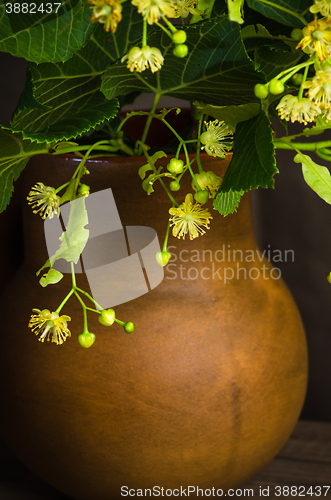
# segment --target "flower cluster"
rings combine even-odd
[[[306,125],[315,121],[317,117],[321,116],[327,122],[331,117],[331,67],[329,60],[331,53],[331,4],[330,0],[315,0],[314,4],[309,10],[315,14],[320,13],[324,18],[316,18],[304,27],[302,31],[303,36],[297,46],[310,56],[309,65],[314,65],[315,71],[315,75],[311,78],[307,78],[307,69],[304,75],[297,73],[294,78],[299,76],[300,88],[297,96],[289,95],[284,95],[276,108],[281,118],[292,122],[297,121]]]
[[[136,46],[131,48],[127,54],[122,57],[121,62],[127,61],[127,68],[132,72],[136,72],[140,73],[149,68],[153,74],[163,66],[164,58],[159,48],[147,46],[147,24],[151,25],[156,24],[165,31],[175,45],[173,53],[176,57],[183,58],[187,56],[188,52],[188,46],[183,43],[186,41],[186,33],[183,29],[178,30],[167,20],[170,18],[184,18],[190,15],[201,15],[203,11],[196,8],[197,0],[131,0],[131,4],[136,7],[138,12],[142,15],[144,26],[142,36],[142,47]],[[122,17],[122,8],[120,0],[87,0],[93,10],[90,21],[104,24],[106,32],[110,30],[114,33]],[[161,19],[170,27],[170,32],[165,26],[158,24]]]

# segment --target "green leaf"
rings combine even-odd
[[[305,18],[302,14],[307,11],[311,5],[311,0],[291,0],[290,2],[287,0],[273,0],[267,2],[263,0],[247,0],[248,6],[268,18],[275,20],[280,23],[287,26],[293,27],[303,28],[306,23],[311,19],[311,15],[308,12],[307,21],[305,21]]]
[[[91,10],[85,0],[59,0],[60,6],[58,12],[46,13],[46,1],[44,4],[36,3],[36,13],[30,12],[34,3],[25,3],[25,0],[9,0],[0,6],[0,51],[8,52],[17,57],[22,57],[29,61],[37,63],[66,61],[76,52],[87,43],[90,36],[96,27],[90,22]],[[22,13],[22,4],[29,5],[29,12]],[[45,11],[43,12],[37,10],[40,5],[45,5]],[[18,3],[20,12],[14,12],[14,7]],[[55,2],[47,5],[52,5],[54,9],[58,6]],[[10,10],[9,4],[12,8],[12,13],[7,12]]]
[[[17,113],[22,110],[27,109],[51,109],[51,107],[40,103],[34,96],[34,86],[31,72],[28,67],[26,75],[26,81],[25,86],[21,95],[15,111]]]
[[[242,37],[245,41],[246,38],[269,38],[273,39],[274,37],[263,25],[259,24],[255,25],[249,25],[244,27],[241,31]]]
[[[144,179],[145,176],[147,171],[152,170],[152,167],[148,164],[145,165],[139,168],[138,173],[141,179]]]
[[[221,192],[218,194],[216,196],[213,203],[214,208],[219,211],[221,215],[226,216],[235,212],[236,212],[241,198],[245,191],[233,191],[231,190],[227,192]]]
[[[149,196],[153,191],[154,193],[153,184],[157,179],[157,175],[156,173],[152,173],[143,181],[142,186],[143,188],[147,193]],[[158,174],[161,170],[161,167],[160,167],[157,172]]]
[[[270,122],[264,111],[262,109],[257,116],[237,125],[233,149],[233,156],[222,182],[220,189],[221,192],[236,191],[246,191],[260,187],[274,187],[274,182],[273,178],[274,174],[278,172],[276,165]]]
[[[112,118],[116,115],[119,107],[119,102],[115,99],[107,101],[100,92],[95,92],[92,101],[82,102],[79,103],[84,106],[79,110],[75,109],[63,114],[63,110],[58,108],[54,114],[45,112],[51,120],[55,120],[54,124],[35,131],[27,131],[23,128],[26,122],[24,119],[18,120],[18,114],[12,128],[16,131],[22,131],[23,137],[33,141],[50,143],[56,141],[68,140],[71,138],[75,138],[87,132],[103,122]],[[23,116],[31,118],[32,113],[26,112]],[[35,121],[34,124],[29,124],[31,128],[35,128]]]
[[[165,157],[168,155],[163,151],[158,151],[155,153],[150,157],[147,154],[148,163],[140,168],[138,172],[139,175],[141,179],[144,179],[146,172],[150,170],[153,170],[153,167],[158,159],[163,158],[161,157]],[[159,172],[161,171],[162,167],[160,167],[158,171]]]
[[[283,71],[299,63],[303,56],[303,52],[298,50],[294,52],[280,48],[276,48],[268,46],[262,46],[255,51],[255,59],[258,69],[263,72],[263,73],[268,81],[273,78]]]
[[[319,195],[326,203],[331,204],[331,176],[329,171],[327,167],[318,165],[312,160],[310,156],[305,155],[300,152],[294,158],[295,163],[302,163],[302,170],[304,178],[309,187]]]
[[[187,28],[187,45],[189,49],[188,57],[181,59],[172,55],[173,45],[167,36],[160,30],[148,38],[148,45],[160,48],[165,58],[164,64],[160,71],[154,74],[147,70],[142,73],[131,73],[127,68],[125,63],[118,62],[109,67],[102,78],[102,91],[109,99],[130,93],[133,89],[145,92],[155,92],[192,101],[199,100],[221,106],[243,104],[257,100],[254,95],[254,84],[259,83],[264,83],[263,77],[254,71],[254,64],[248,57],[240,35],[240,29],[238,24],[230,22],[225,15],[216,20],[196,24]]]
[[[100,91],[101,81],[101,75],[106,67],[124,54],[128,49],[130,43],[138,43],[142,32],[142,18],[128,1],[123,7],[121,27],[124,28],[106,36],[102,24],[98,26],[85,47],[68,61],[63,63],[30,64],[32,84],[29,91],[41,105],[50,107],[52,109],[29,109],[28,90],[21,100],[19,108],[12,119],[12,125],[15,130],[23,131],[24,137],[39,141],[67,140],[87,132],[98,124],[114,116],[117,109],[117,101],[108,101]]]
[[[45,287],[50,284],[55,284],[59,282],[63,277],[62,273],[52,268],[50,268],[47,273],[43,275],[39,282],[42,287]]]
[[[22,134],[18,133],[14,133],[9,129],[1,126],[0,131],[0,213],[5,209],[9,202],[13,189],[13,182],[15,182],[31,157],[32,156],[37,153],[49,153],[46,144],[41,144],[31,143],[31,141],[23,139]]]
[[[73,262],[77,264],[79,257],[84,249],[89,237],[89,230],[85,229],[84,225],[88,224],[88,218],[85,206],[85,197],[75,199],[75,200],[70,203],[70,210],[68,222],[66,230],[59,239],[62,242],[59,249],[56,252],[49,260],[51,267],[53,267],[55,261],[61,258],[65,259],[68,262]]]
[[[243,105],[235,106],[223,106],[203,105],[199,108],[199,103],[195,102],[194,101],[194,105],[198,106],[198,111],[202,113],[224,122],[231,127],[235,127],[239,122],[247,120],[259,114],[260,110],[260,104],[256,103],[251,103]]]

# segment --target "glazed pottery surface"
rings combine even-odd
[[[38,182],[57,187],[68,180],[77,167],[79,161],[75,158],[38,156],[29,163],[21,178],[25,231],[25,262],[8,287],[1,303],[2,343],[0,356],[2,413],[1,425],[8,442],[18,456],[30,469],[59,490],[78,500],[103,500],[120,499],[122,486],[137,490],[157,486],[172,489],[193,485],[205,489],[232,488],[244,483],[271,460],[287,440],[299,416],[305,395],[307,375],[307,355],[305,338],[300,316],[287,288],[269,262],[259,254],[254,237],[249,194],[243,197],[237,213],[224,218],[207,203],[213,218],[210,231],[195,240],[169,238],[169,250],[173,256],[167,267],[162,283],[148,293],[115,308],[117,318],[135,323],[135,331],[129,336],[118,323],[109,328],[101,326],[95,314],[89,313],[89,330],[96,334],[95,344],[89,349],[83,349],[76,340],[83,327],[82,309],[75,298],[71,298],[61,313],[71,316],[70,329],[73,335],[61,346],[40,342],[27,326],[33,308],[55,310],[70,289],[71,277],[67,273],[59,284],[41,288],[35,273],[48,258],[42,219],[33,213],[25,200],[31,186]],[[82,180],[91,186],[91,193],[111,187],[123,226],[147,226],[156,229],[162,247],[171,204],[161,186],[154,184],[155,192],[149,196],[143,191],[137,170],[145,162],[142,158],[87,161],[86,165],[92,174]],[[204,169],[223,175],[229,160],[220,162],[204,156]],[[90,290],[85,274],[77,274],[78,287]],[[173,195],[180,203],[191,187],[183,183],[183,190]]]

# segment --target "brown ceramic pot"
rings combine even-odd
[[[267,464],[283,446],[298,419],[305,395],[307,372],[307,355],[305,337],[299,313],[286,286],[266,260],[259,260],[254,236],[249,195],[245,195],[236,214],[223,218],[209,205],[213,218],[210,231],[193,241],[170,238],[169,245],[173,256],[162,283],[150,292],[134,300],[116,307],[117,317],[135,322],[135,332],[127,336],[120,326],[102,327],[91,312],[90,328],[96,335],[96,343],[89,349],[83,349],[76,340],[83,327],[82,310],[75,298],[71,298],[62,312],[71,316],[70,329],[73,337],[61,346],[40,342],[27,327],[32,308],[55,310],[70,287],[70,276],[66,275],[58,285],[41,288],[35,273],[47,258],[42,219],[32,213],[25,200],[30,187],[38,181],[57,186],[66,181],[77,166],[77,159],[39,156],[32,160],[22,175],[26,254],[24,266],[19,270],[3,297],[1,313],[2,337],[0,357],[2,413],[1,425],[10,446],[29,468],[59,490],[78,500],[103,500],[120,499],[122,485],[136,490],[157,486],[172,489],[193,485],[202,488],[230,488],[242,484]],[[150,197],[143,191],[137,170],[143,160],[132,159],[88,161],[87,166],[92,174],[84,181],[91,185],[91,193],[111,186],[123,226],[144,225],[155,228],[162,243],[168,219],[169,201],[159,184]],[[216,162],[204,156],[204,168],[224,175],[228,161]],[[180,202],[190,189],[189,184],[175,195]],[[78,286],[89,289],[84,275],[78,275]]]

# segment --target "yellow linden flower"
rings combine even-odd
[[[28,203],[32,205],[33,213],[37,213],[40,212],[41,217],[45,220],[47,216],[51,220],[56,213],[59,217],[60,211],[60,197],[56,195],[55,190],[53,187],[46,186],[40,182],[33,186],[27,198]]]
[[[316,15],[319,11],[321,15],[325,17],[331,17],[331,1],[329,0],[314,0],[315,4],[311,6],[309,10]]]
[[[118,24],[122,18],[122,8],[121,4],[119,0],[87,0],[93,7],[93,13],[90,19],[91,22],[99,22],[105,25],[104,29],[108,32],[110,30],[114,33],[116,30]]]
[[[228,141],[225,139],[232,138],[233,134],[225,124],[223,121],[220,122],[217,120],[210,122],[204,122],[206,126],[207,130],[200,135],[200,140],[203,145],[201,149],[205,149],[208,155],[216,157],[222,158],[226,157],[227,153],[232,147],[232,141]]]
[[[151,25],[159,21],[160,17],[165,16],[170,17],[174,17],[175,13],[173,0],[132,0],[131,3],[138,8],[138,12],[142,15],[145,20]]]
[[[175,15],[172,17],[179,18],[179,17],[186,18],[190,13],[193,15],[201,15],[204,11],[196,8],[197,1],[195,0],[174,0],[175,11]]]
[[[315,121],[316,117],[321,113],[321,110],[311,101],[307,98],[298,99],[298,97],[290,94],[286,94],[281,100],[276,109],[282,119],[293,122],[298,121],[305,124]]]
[[[214,198],[217,193],[222,181],[223,180],[214,173],[215,172],[210,171],[206,172],[202,172],[194,175],[198,183],[200,188],[203,190],[208,190],[210,193],[210,198]],[[192,181],[192,188],[196,191],[196,187],[194,181]]]
[[[302,30],[304,37],[297,46],[298,49],[299,47],[307,53],[311,53],[316,52],[318,57],[321,61],[325,60],[331,53],[331,26],[329,22],[325,20],[316,18],[315,20],[305,26]]]
[[[46,339],[47,341],[51,341],[59,345],[63,344],[67,338],[72,335],[67,327],[67,322],[72,319],[68,316],[64,315],[60,316],[57,312],[51,312],[46,309],[42,310],[36,309],[31,310],[39,314],[32,315],[28,326],[32,331],[36,335],[41,335],[38,340],[42,342]]]
[[[164,59],[159,49],[154,47],[145,46],[141,48],[136,46],[131,49],[121,60],[121,62],[127,61],[127,68],[132,72],[134,71],[141,72],[145,71],[149,66],[152,73],[158,71],[161,67],[163,63]]]
[[[330,106],[331,102],[331,66],[329,71],[325,71],[323,70],[317,71],[315,75],[312,80],[304,82],[302,86],[308,90],[309,99],[313,101],[317,106],[324,108]]]
[[[185,235],[188,234],[191,240],[205,233],[201,226],[203,226],[209,230],[209,219],[213,219],[212,218],[208,210],[202,209],[200,204],[198,203],[193,204],[193,198],[192,194],[187,194],[184,202],[178,207],[173,207],[168,211],[172,215],[171,224],[169,225],[173,226],[172,233],[174,237],[176,237],[185,239]]]

